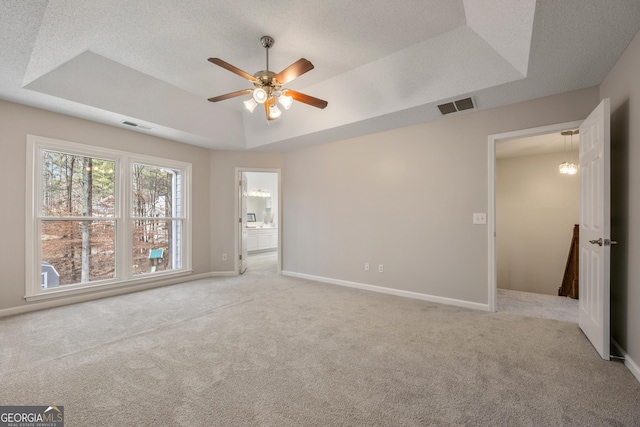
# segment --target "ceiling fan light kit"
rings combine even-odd
[[[286,110],[290,109],[294,100],[322,109],[329,105],[326,101],[282,87],[294,79],[314,68],[313,64],[303,57],[277,74],[269,71],[269,49],[274,45],[274,39],[269,36],[262,36],[261,41],[262,46],[266,49],[266,70],[259,71],[252,75],[218,58],[209,58],[209,61],[246,79],[254,85],[254,89],[246,89],[211,98],[209,98],[209,102],[216,102],[235,97],[251,94],[251,98],[244,101],[245,108],[252,113],[259,103],[264,105],[267,120],[274,120],[281,116],[282,112],[277,106],[277,101]]]
[[[263,88],[259,87],[253,90],[253,99],[254,99],[256,103],[263,103],[267,100],[268,96],[266,91]]]

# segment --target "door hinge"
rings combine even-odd
[[[242,254],[239,255],[239,259],[241,262],[242,258]]]
[[[242,218],[239,218],[239,223],[242,223]]]
[[[239,181],[239,186],[242,187],[242,180]]]

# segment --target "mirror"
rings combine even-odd
[[[264,221],[263,217],[267,210],[267,199],[270,205],[270,198],[248,196],[247,200],[247,211],[253,213],[256,218],[254,221]]]

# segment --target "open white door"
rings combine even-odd
[[[579,326],[604,360],[609,360],[610,356],[610,183],[610,100],[605,98],[579,127],[580,139],[580,214],[579,299]]]
[[[240,214],[239,223],[240,247],[239,273],[242,274],[247,270],[247,260],[248,252],[247,243],[248,231],[246,226],[247,220],[247,202],[248,192],[246,172],[240,172],[239,199],[240,203],[239,210]]]

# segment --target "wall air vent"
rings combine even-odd
[[[138,128],[142,130],[146,130],[149,131],[153,129],[154,128],[145,125],[141,125],[137,123],[125,120],[124,119],[121,123],[125,125]]]
[[[460,100],[438,105],[440,112],[444,115],[466,110],[473,109],[475,108],[475,106],[472,98],[466,98]]]

